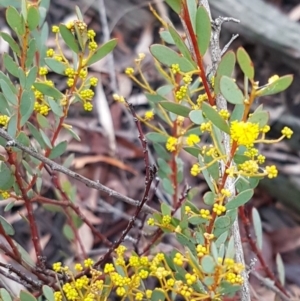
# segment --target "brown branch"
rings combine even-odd
[[[191,43],[195,58],[194,58],[198,66],[199,70],[199,75],[201,79],[207,95],[209,104],[212,106],[215,105],[215,101],[212,95],[207,79],[202,57],[198,46],[197,37],[193,29],[192,23],[190,17],[187,5],[186,0],[182,0],[182,19],[184,23],[186,31],[188,34],[190,42]]]
[[[97,181],[93,181],[77,173],[72,171],[69,169],[62,166],[47,158],[33,149],[25,146],[20,143],[10,136],[4,129],[0,128],[0,137],[1,137],[8,141],[8,146],[15,147],[23,151],[33,157],[48,165],[51,169],[64,174],[74,179],[83,183],[88,187],[101,191],[121,201],[129,204],[136,207],[139,206],[139,201],[132,199],[121,194],[109,188],[102,184]],[[147,205],[143,205],[142,211],[148,213],[153,213],[158,212],[152,208]]]
[[[149,155],[147,145],[147,141],[143,133],[141,124],[136,114],[132,105],[128,104],[130,110],[132,115],[133,115],[136,126],[139,133],[138,137],[142,145],[144,156],[145,167],[146,171],[145,176],[145,186],[144,193],[142,199],[139,203],[132,218],[127,225],[126,229],[122,233],[122,234],[116,242],[114,242],[105,255],[100,258],[96,263],[95,266],[105,263],[109,258],[114,250],[124,241],[130,230],[131,230],[143,208],[148,200],[148,198],[151,187],[152,182],[156,173],[156,168],[153,166],[152,168],[150,165]]]
[[[17,185],[18,185],[22,195],[27,212],[31,235],[33,237],[31,237],[35,251],[38,265],[42,265],[42,252],[38,230],[36,223],[35,217],[34,217],[32,204],[29,198],[28,197],[26,190],[23,184],[23,180],[21,174],[20,175],[19,165],[14,155],[10,146],[6,146],[6,151],[8,155],[8,163],[15,167],[13,168],[15,169],[14,173]]]

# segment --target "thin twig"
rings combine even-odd
[[[267,278],[266,278],[262,276],[258,273],[254,271],[251,271],[251,275],[252,275],[256,278],[261,281],[263,285],[269,289],[274,292],[284,301],[290,301],[293,299],[288,298],[281,290],[276,287],[271,279]]]
[[[143,196],[141,201],[137,207],[134,214],[132,218],[128,223],[126,229],[122,233],[118,240],[111,246],[106,254],[97,261],[95,265],[99,265],[105,263],[109,258],[113,251],[124,241],[130,230],[131,230],[135,223],[144,206],[148,200],[149,193],[151,188],[152,182],[156,173],[156,168],[150,166],[150,164],[147,145],[147,141],[143,133],[141,124],[136,114],[132,105],[128,104],[130,110],[136,124],[137,129],[139,133],[138,139],[139,138],[142,145],[144,156],[145,167],[146,171],[145,180],[145,187]]]
[[[121,194],[109,188],[97,181],[93,181],[59,164],[58,164],[51,160],[40,154],[32,148],[27,147],[16,141],[7,133],[4,129],[0,128],[0,136],[9,142],[12,146],[17,148],[46,164],[53,170],[60,172],[74,179],[83,183],[88,187],[101,191],[121,201],[129,204],[133,206],[138,207],[140,203],[139,201],[132,199]],[[157,212],[156,210],[152,208],[147,205],[142,207],[142,211],[151,214]]]

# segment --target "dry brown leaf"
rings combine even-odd
[[[78,233],[79,239],[80,239],[86,253],[87,253],[92,249],[94,241],[94,237],[90,228],[85,224],[84,224],[78,229]],[[77,249],[80,250],[81,250],[81,248],[78,242],[77,243]]]
[[[101,155],[97,155],[95,156],[86,156],[75,158],[73,162],[73,167],[74,165],[75,169],[80,169],[84,167],[88,164],[95,163],[103,162],[119,168],[126,171],[130,172],[135,175],[137,175],[137,171],[117,159],[110,157]]]

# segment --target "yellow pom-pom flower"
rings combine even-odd
[[[255,123],[239,121],[234,121],[231,123],[230,130],[230,135],[233,140],[237,142],[238,145],[243,145],[247,147],[252,147],[259,134],[259,125]]]

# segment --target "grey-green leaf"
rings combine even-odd
[[[115,48],[117,44],[117,40],[116,39],[112,39],[99,47],[95,52],[89,59],[87,62],[87,66],[89,66],[95,63],[103,58],[108,54]]]
[[[252,189],[247,189],[249,190],[245,190],[240,193],[235,197],[228,202],[225,206],[227,210],[229,210],[237,208],[243,205],[249,201],[252,197],[254,193],[254,190]]]
[[[77,54],[79,53],[79,45],[75,37],[71,31],[63,24],[62,23],[59,27],[59,30],[62,37],[67,46],[73,51]]]
[[[222,76],[220,82],[220,90],[222,94],[229,103],[236,104],[243,104],[244,102],[244,96],[242,92],[232,78],[230,78],[226,76]]]
[[[197,11],[196,16],[196,32],[198,44],[199,49],[202,56],[205,54],[209,46],[211,35],[211,23],[210,18],[206,9],[204,6],[200,6]]]

